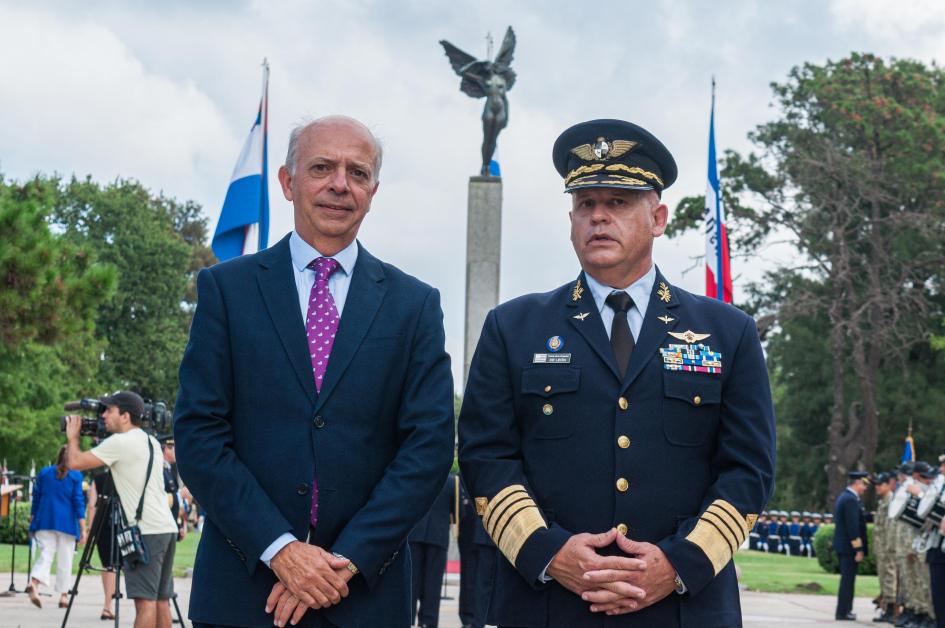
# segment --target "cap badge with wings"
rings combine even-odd
[[[639,142],[627,140],[608,140],[603,137],[598,137],[594,144],[583,144],[572,149],[570,152],[585,161],[605,161],[609,159],[617,158],[631,151]]]

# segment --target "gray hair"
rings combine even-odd
[[[373,176],[375,182],[379,181],[379,174],[382,164],[383,146],[379,138],[365,125],[356,119],[342,115],[331,115],[312,120],[304,121],[292,128],[290,133],[285,165],[291,176],[296,174],[298,143],[300,138],[306,131],[319,125],[335,122],[344,122],[351,123],[363,129],[371,139],[375,148],[375,168]]]

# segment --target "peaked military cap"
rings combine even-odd
[[[902,463],[898,469],[899,472],[907,475],[911,475],[914,471],[915,467],[915,463],[911,461],[907,461]]]
[[[887,483],[889,480],[889,474],[886,472],[881,472],[875,475],[875,484],[880,485]]]
[[[616,119],[599,119],[577,124],[564,131],[555,142],[552,156],[555,167],[564,180],[566,192],[587,188],[618,188],[638,190],[654,190],[659,194],[676,180],[678,170],[674,159],[668,149],[652,134],[636,124]]]
[[[801,515],[799,511],[791,511],[790,514],[791,517],[800,517]]]
[[[916,461],[914,465],[912,473],[917,473],[921,475],[927,474],[930,468],[931,468],[929,464],[923,461]]]
[[[850,471],[847,475],[850,482],[863,479],[867,483],[869,483],[869,473],[865,471],[860,471],[856,470],[854,471]]]

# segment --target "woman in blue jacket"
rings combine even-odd
[[[39,554],[31,573],[30,601],[40,608],[39,584],[50,586],[50,570],[55,556],[57,560],[55,589],[61,593],[59,607],[66,607],[77,537],[80,544],[84,544],[86,540],[85,511],[85,499],[82,488],[82,475],[77,471],[69,471],[65,463],[66,446],[59,450],[56,464],[45,467],[39,472],[34,486],[29,530],[36,543]]]

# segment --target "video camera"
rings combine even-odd
[[[105,404],[95,398],[86,398],[63,404],[66,411],[89,411],[95,413],[95,417],[82,416],[80,434],[101,439],[109,435],[104,420],[101,416],[107,408]],[[164,433],[170,431],[172,416],[165,402],[145,400],[140,427],[146,431],[153,434]],[[65,433],[66,425],[66,416],[60,416],[61,431]]]

